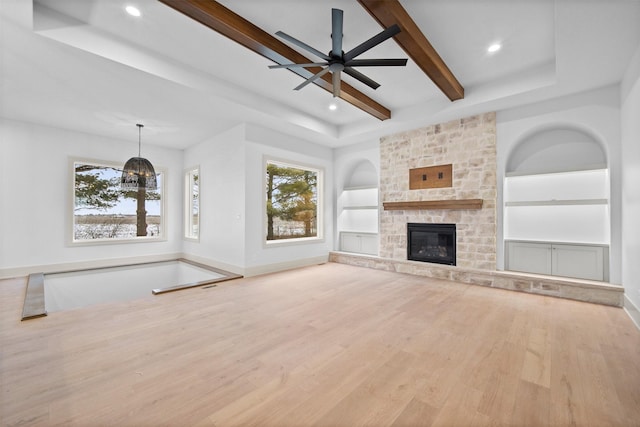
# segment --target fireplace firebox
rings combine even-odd
[[[428,262],[451,265],[456,265],[456,224],[451,224],[407,223],[407,255],[409,260]]]

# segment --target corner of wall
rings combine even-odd
[[[627,98],[632,91],[635,84],[637,84],[640,80],[640,46],[639,44],[623,76],[620,86],[621,103],[623,106]]]
[[[640,124],[638,120],[640,113],[640,46],[639,46],[625,74],[621,87],[621,178],[622,244],[622,283],[625,289],[625,298],[634,309],[627,311],[638,325],[638,307],[640,307],[640,267],[637,262],[640,252],[638,241],[640,234],[640,227],[637,220],[640,214],[640,190],[637,185],[640,179],[640,146],[637,142],[640,138]]]
[[[640,309],[629,299],[627,295],[625,295],[624,300],[624,309],[631,319],[637,328],[640,330]]]

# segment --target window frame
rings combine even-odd
[[[325,201],[324,180],[325,171],[323,167],[302,162],[295,161],[268,156],[264,156],[263,160],[261,201],[262,205],[262,233],[263,247],[267,248],[272,247],[279,247],[293,245],[320,243],[325,241],[324,232],[324,205]],[[267,168],[269,164],[275,164],[279,166],[292,168],[314,172],[317,174],[316,194],[317,199],[316,204],[316,236],[308,237],[297,237],[285,239],[267,240],[267,214],[266,191],[267,184],[266,179],[267,173]]]
[[[202,184],[200,165],[195,165],[195,166],[185,169],[183,174],[184,184],[183,214],[184,218],[183,231],[183,239],[190,241],[200,241],[201,217],[201,182]],[[191,220],[193,211],[194,203],[193,181],[194,172],[196,172],[198,179],[198,201],[197,210],[198,223],[197,232],[193,233],[193,224]]]
[[[160,215],[159,236],[138,236],[127,238],[106,238],[79,240],[75,238],[75,200],[76,202],[75,190],[76,164],[87,164],[97,166],[112,168],[117,170],[121,170],[124,163],[90,158],[70,157],[68,165],[70,177],[69,182],[69,195],[68,200],[69,212],[67,216],[68,229],[67,236],[67,246],[89,246],[100,245],[123,244],[146,243],[167,241],[167,223],[168,219],[167,200],[167,178],[168,174],[165,168],[154,166],[156,173],[161,175],[159,186],[161,198],[160,203]]]

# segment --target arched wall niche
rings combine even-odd
[[[344,187],[337,200],[337,228],[339,239],[339,250],[372,255],[378,255],[378,237],[379,225],[378,212],[379,208],[378,193],[378,171],[371,160],[359,158],[352,163],[345,170]]]
[[[607,156],[604,144],[588,132],[571,126],[562,125],[549,128],[538,129],[527,134],[518,142],[508,156],[505,171],[507,175],[522,175],[561,172],[608,168]]]
[[[371,161],[365,159],[359,161],[353,165],[346,177],[344,185],[344,188],[378,187],[378,173],[375,167]]]
[[[533,130],[520,138],[506,158],[505,173],[502,192],[504,204],[502,215],[502,234],[505,244],[505,269],[516,271],[603,281],[609,281],[609,247],[611,242],[610,187],[606,146],[590,132],[570,126],[555,126]]]

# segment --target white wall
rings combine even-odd
[[[241,125],[206,140],[185,150],[184,157],[184,170],[198,165],[200,169],[200,239],[196,242],[185,240],[183,246],[183,252],[215,266],[238,273],[243,273],[245,261],[245,197],[245,137],[244,126]]]
[[[626,73],[621,86],[621,127],[622,149],[622,222],[623,229],[622,244],[622,282],[625,289],[625,307],[640,327],[640,253],[640,47],[636,53]],[[634,307],[630,306],[629,301]]]
[[[620,101],[619,90],[616,85],[596,90],[543,102],[501,111],[497,115],[497,137],[498,223],[497,231],[498,269],[504,269],[503,220],[503,188],[504,176],[510,154],[519,143],[537,132],[557,128],[573,128],[586,133],[602,144],[606,152],[610,177],[610,216],[611,220],[610,271],[610,283],[622,283],[621,266],[621,241],[622,237],[621,204]]]
[[[187,256],[231,271],[249,276],[313,263],[326,261],[333,246],[333,174],[331,149],[254,125],[243,124],[185,150],[185,169],[199,165],[201,173],[201,221],[200,238],[197,242],[185,240],[183,247]],[[279,159],[324,169],[324,227],[325,235],[322,241],[269,246],[265,245],[265,157]]]
[[[328,258],[328,253],[333,247],[333,236],[334,222],[332,213],[334,209],[332,153],[331,149],[254,125],[246,125],[245,171],[246,181],[245,204],[246,208],[245,215],[245,275],[252,275],[317,262],[325,262]],[[303,242],[286,245],[265,245],[265,184],[264,180],[265,168],[265,157],[284,160],[324,169],[324,204],[323,208],[324,230],[324,240],[316,242]]]
[[[0,168],[2,176],[0,187],[0,277],[30,272],[43,271],[43,266],[55,264],[73,265],[77,263],[115,259],[127,259],[181,252],[180,226],[182,215],[180,205],[174,195],[181,194],[180,172],[183,164],[182,151],[143,145],[143,153],[157,168],[166,170],[167,183],[165,216],[167,235],[166,241],[82,246],[70,246],[71,224],[73,188],[70,158],[83,158],[118,162],[123,164],[129,158],[137,154],[137,131],[133,125],[131,141],[122,141],[50,127],[10,120],[0,119]]]
[[[0,120],[1,183],[0,190],[0,277],[89,266],[122,264],[128,259],[137,261],[172,258],[181,254],[242,274],[251,275],[327,260],[329,251],[333,248],[334,213],[332,149],[256,126],[240,125],[183,151],[143,145],[143,154],[158,168],[166,171],[166,241],[80,246],[69,246],[67,236],[71,234],[69,217],[72,213],[73,188],[70,158],[85,158],[123,163],[137,152],[137,135],[132,127],[132,141],[122,141],[55,128],[9,120]],[[281,246],[267,247],[264,242],[264,163],[265,155],[324,169],[324,237],[322,241]],[[183,220],[184,170],[195,166],[200,166],[201,188],[201,217],[199,242],[183,239]]]

